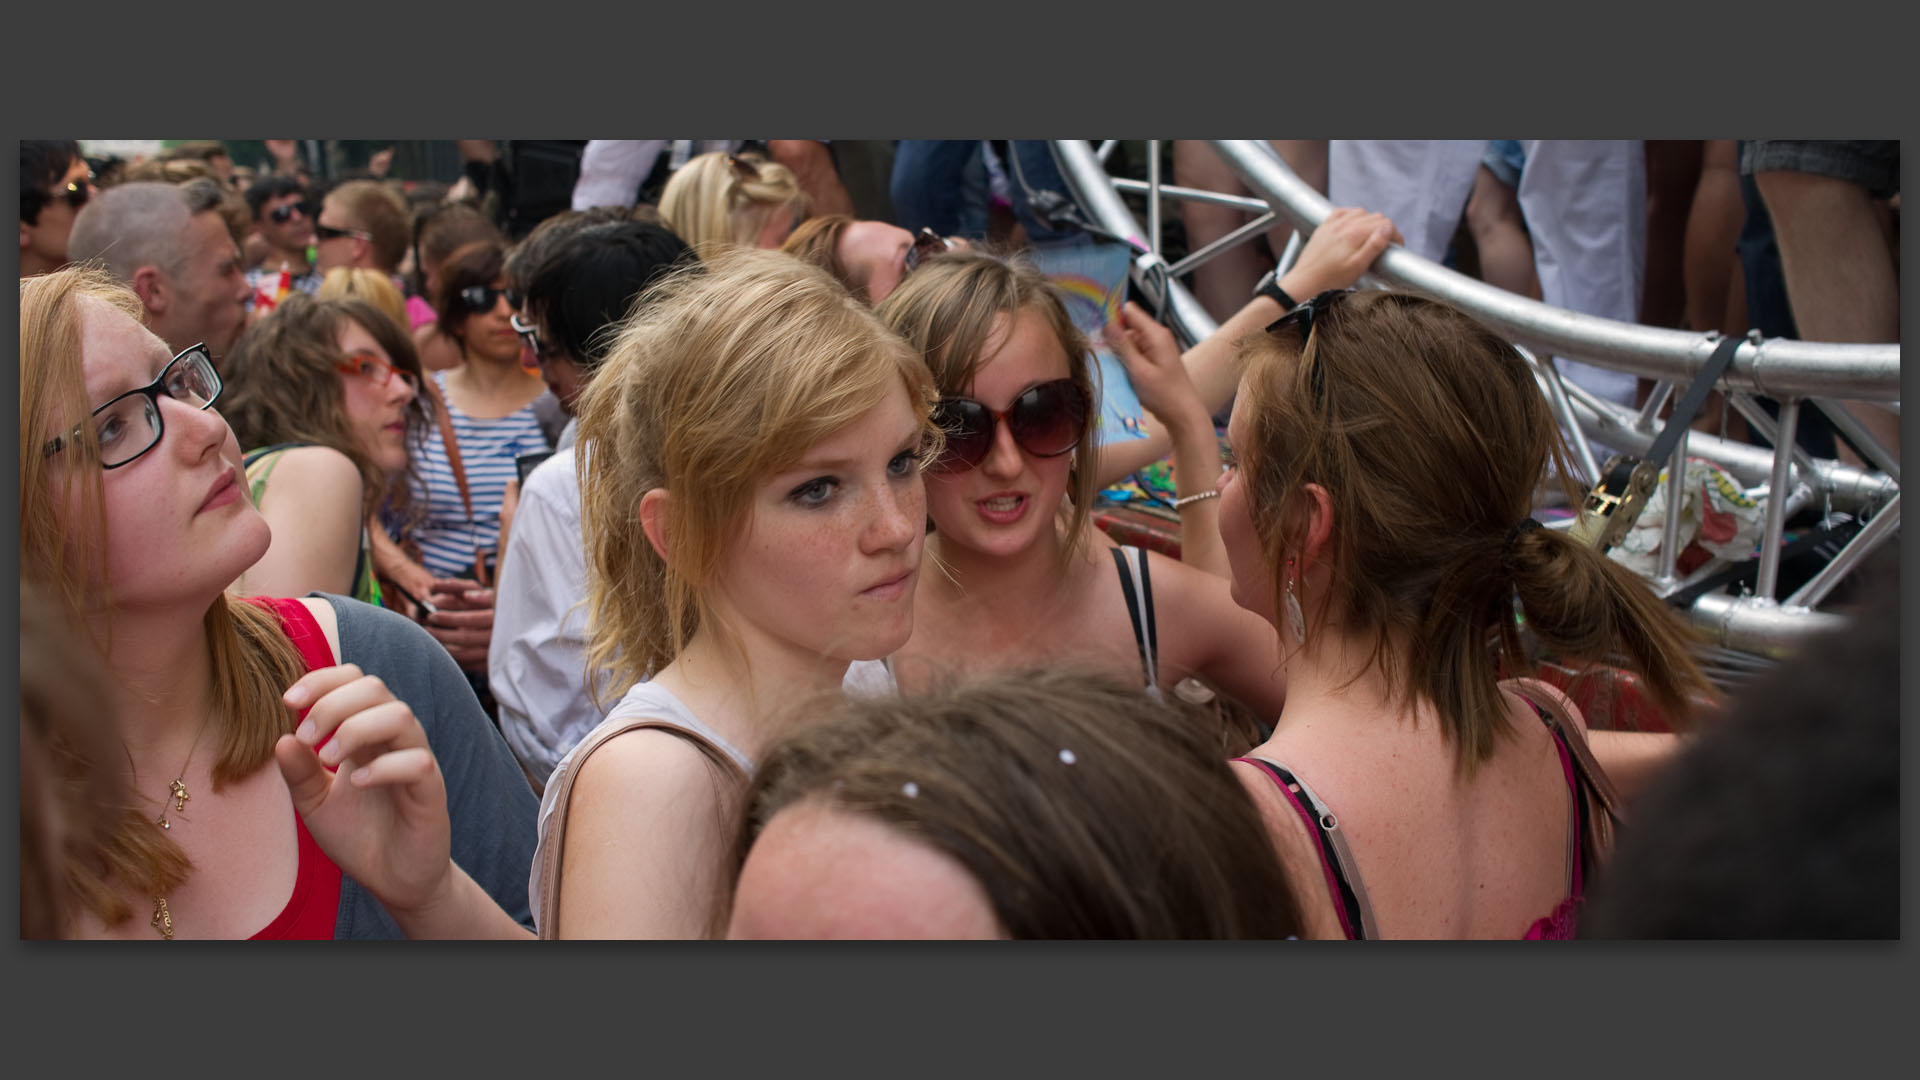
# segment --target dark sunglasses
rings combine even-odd
[[[297,214],[311,221],[315,216],[314,210],[306,204],[299,203],[276,207],[269,211],[268,216],[270,220],[276,224],[285,224]],[[347,231],[339,230],[331,231],[345,235]]]
[[[1300,304],[1267,326],[1266,333],[1280,335],[1292,328],[1296,329],[1300,350],[1304,356],[1316,324],[1326,324],[1337,302],[1352,293],[1351,289],[1325,291]],[[1323,393],[1323,367],[1316,349],[1310,373],[1312,390],[1317,401]]]
[[[943,397],[935,406],[933,417],[946,434],[945,451],[933,467],[939,472],[959,472],[979,466],[990,454],[994,443],[996,424],[1005,421],[1016,444],[1026,453],[1045,459],[1069,453],[1083,436],[1090,414],[1090,400],[1086,390],[1068,378],[1038,384],[1019,394],[1005,411],[993,410],[977,400],[961,396]]]
[[[313,223],[317,240],[321,241],[346,237],[354,237],[371,242],[371,234],[361,230],[343,229],[326,225],[320,222],[315,218]]]
[[[903,268],[903,276],[912,273],[926,258],[948,251],[950,247],[946,240],[929,227],[923,227],[915,237],[911,246],[906,253]]]
[[[521,306],[523,297],[519,291],[509,287],[498,289],[488,286],[475,285],[460,289],[459,297],[471,313],[482,314],[492,311],[500,297],[505,297],[509,306],[517,312]]]
[[[90,174],[82,179],[68,182],[64,187],[56,189],[52,194],[52,198],[63,198],[76,211],[85,206],[90,199],[93,192],[92,182],[93,178]]]

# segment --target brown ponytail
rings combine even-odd
[[[1236,447],[1254,526],[1273,574],[1274,610],[1281,611],[1287,561],[1301,550],[1308,521],[1304,484],[1326,489],[1334,527],[1323,553],[1331,581],[1308,625],[1328,620],[1373,645],[1364,671],[1377,665],[1406,701],[1430,701],[1466,775],[1489,757],[1510,726],[1497,680],[1532,672],[1516,626],[1514,598],[1546,650],[1561,660],[1598,662],[1623,652],[1676,725],[1684,723],[1689,692],[1709,687],[1687,648],[1688,630],[1630,571],[1546,528],[1523,528],[1544,477],[1571,475],[1570,458],[1529,366],[1506,341],[1453,307],[1411,294],[1373,291],[1339,295],[1321,308],[1305,344],[1292,333],[1253,335],[1241,346],[1246,362],[1244,445]],[[1404,671],[1389,640],[1405,640]]]

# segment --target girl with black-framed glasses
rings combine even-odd
[[[21,427],[21,468],[22,576],[56,598],[61,616],[98,657],[130,800],[109,810],[109,836],[67,859],[59,888],[63,938],[260,938],[525,937],[530,920],[522,890],[531,862],[535,802],[503,742],[474,704],[454,666],[418,626],[343,596],[234,599],[226,587],[268,549],[272,535],[247,492],[238,444],[214,403],[224,387],[201,349],[176,354],[140,324],[141,300],[102,271],[79,267],[29,279],[21,284]],[[61,769],[88,767],[54,748]]]

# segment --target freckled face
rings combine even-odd
[[[716,603],[729,623],[771,645],[814,657],[869,661],[888,655],[903,646],[912,629],[912,602],[924,538],[925,496],[916,452],[921,435],[905,386],[896,383],[885,398],[851,425],[811,446],[798,464],[766,479],[754,495],[749,526],[724,559],[716,586]]]

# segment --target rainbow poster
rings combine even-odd
[[[1132,252],[1126,245],[1082,237],[1063,243],[1034,246],[1029,256],[1061,293],[1071,320],[1093,343],[1096,362],[1095,378],[1101,399],[1095,441],[1100,444],[1147,437],[1144,427],[1145,414],[1120,359],[1102,343],[1104,327],[1118,316],[1126,291]]]

